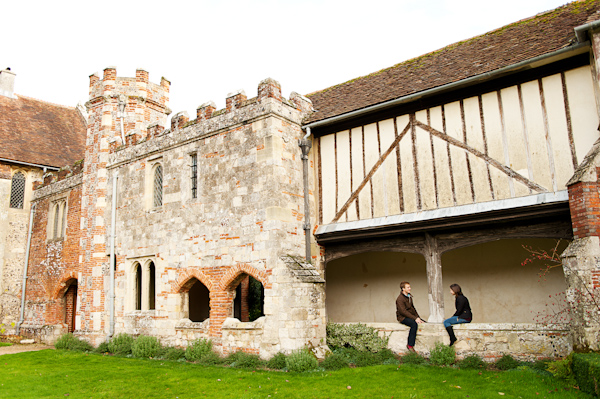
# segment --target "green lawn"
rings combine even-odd
[[[466,370],[428,366],[394,365],[347,369],[331,372],[292,373],[261,371],[255,372],[223,367],[205,367],[194,364],[156,360],[144,360],[66,351],[45,350],[0,356],[0,398],[196,398],[201,397],[226,398],[480,398],[589,398],[589,396],[565,385],[553,378],[524,369],[503,372]]]

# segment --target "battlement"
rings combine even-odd
[[[110,145],[110,154],[108,164],[113,165],[139,156],[148,152],[158,151],[200,138],[205,138],[270,115],[275,116],[292,124],[300,126],[303,120],[313,111],[312,102],[307,98],[292,91],[289,99],[284,98],[281,94],[281,85],[276,81],[269,78],[260,82],[258,86],[258,96],[249,99],[242,90],[228,94],[225,108],[217,110],[213,101],[204,103],[197,108],[196,118],[191,121],[187,112],[179,112],[172,116],[169,129],[157,122],[152,123],[147,126],[147,135],[142,141],[128,135],[126,139],[127,145],[121,146],[115,142]]]
[[[197,107],[196,114],[196,119],[190,121],[188,113],[184,111],[176,114],[171,118],[171,128],[158,132],[155,125],[153,125],[155,135],[172,132],[183,128],[210,120],[220,116],[233,113],[237,110],[243,109],[255,104],[263,102],[267,99],[273,99],[288,107],[304,113],[313,111],[312,103],[309,99],[297,93],[292,92],[289,100],[283,97],[281,93],[281,85],[275,79],[267,78],[259,83],[258,90],[258,96],[248,99],[244,91],[240,90],[228,94],[226,98],[226,107],[217,111],[214,101],[207,102]]]
[[[90,75],[89,96],[90,103],[99,97],[112,98],[117,98],[122,94],[131,97],[139,97],[168,109],[169,98],[170,82],[162,76],[160,84],[156,84],[149,81],[149,73],[143,69],[136,69],[136,77],[118,77],[116,71],[116,67],[107,67],[104,71],[102,80],[96,73]]]
[[[88,126],[91,131],[103,131],[102,136],[107,137],[112,149],[126,145],[130,145],[146,139],[148,134],[147,126],[156,123],[165,126],[166,120],[171,111],[168,107],[170,82],[163,77],[160,84],[150,83],[148,72],[143,69],[136,69],[136,77],[118,77],[114,67],[107,67],[101,80],[97,74],[90,75],[89,100],[86,104],[89,113]]]

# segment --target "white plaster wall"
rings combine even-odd
[[[429,317],[428,293],[425,260],[421,255],[408,253],[382,252],[378,253],[369,252],[329,262],[326,266],[326,309],[329,322],[396,322],[396,312],[395,301],[400,292],[399,285],[401,281],[409,281],[411,285],[415,306],[420,315],[425,319]]]
[[[445,317],[451,317],[455,310],[454,299],[449,292],[449,284],[458,283],[470,301],[474,316],[474,323],[532,323],[536,321],[539,312],[544,311],[550,296],[561,292],[566,288],[562,268],[554,269],[540,281],[538,275],[541,262],[520,266],[529,254],[521,245],[550,250],[555,244],[556,240],[542,239],[512,240],[497,241],[451,251],[442,255],[442,264],[445,310]],[[422,255],[398,252],[370,252],[332,261],[326,265],[326,309],[329,322],[367,322],[386,323],[395,322],[395,300],[399,293],[399,283],[404,280],[410,281],[415,299],[415,305],[420,315],[426,319],[429,315],[428,292],[425,261]],[[565,241],[560,248],[561,252],[567,245]]]
[[[471,305],[475,323],[531,323],[536,321],[539,312],[545,311],[545,305],[553,302],[548,297],[564,291],[566,287],[563,271],[560,267],[552,270],[545,278],[540,279],[538,273],[544,262],[530,263],[524,266],[520,264],[530,255],[521,245],[529,245],[535,248],[550,250],[557,242],[552,239],[537,239],[519,240],[509,239],[482,244],[447,252],[442,257],[442,262],[445,309],[446,317],[451,317],[455,310],[454,300],[449,291],[449,285],[455,283],[461,286]],[[567,245],[566,240],[560,247],[561,253]]]
[[[599,136],[597,112],[590,67],[584,66],[558,74],[512,86],[496,91],[415,112],[415,120],[436,130],[438,135],[450,137],[447,141],[418,126],[412,126],[358,194],[358,206],[354,202],[338,221],[349,221],[489,201],[563,190],[568,179],[574,171],[571,147],[574,147],[576,161],[580,162]],[[348,200],[360,183],[387,150],[395,138],[394,118],[321,137],[321,176],[324,225],[331,223],[335,214]],[[410,115],[396,116],[397,131],[400,135],[409,122]],[[349,189],[350,165],[352,169],[352,190]],[[569,135],[568,118],[570,118],[573,146]],[[567,89],[567,96],[563,96],[563,82]],[[337,135],[337,147],[332,138]],[[456,139],[460,144],[448,143]],[[515,172],[518,176],[510,177]]]

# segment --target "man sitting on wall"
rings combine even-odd
[[[408,337],[407,349],[411,352],[416,352],[414,348],[418,326],[418,324],[424,323],[425,321],[421,319],[414,306],[411,292],[410,282],[404,281],[400,283],[401,292],[396,301],[397,313],[397,320],[401,323],[411,328],[410,329]]]

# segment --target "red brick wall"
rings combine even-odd
[[[65,323],[65,297],[68,287],[77,277],[79,252],[81,201],[81,185],[69,190],[67,197],[67,207],[66,228],[64,237],[57,239],[48,239],[47,230],[49,218],[50,205],[56,197],[52,196],[47,197],[37,202],[34,217],[28,274],[26,293],[26,308],[33,311],[32,320],[24,320],[38,324],[53,325]]]
[[[575,239],[592,236],[600,236],[600,198],[599,191],[600,185],[598,181],[596,182],[579,182],[568,187],[569,195],[569,202],[574,235]],[[597,168],[597,173],[600,177],[600,168]]]
[[[246,276],[240,284],[241,286],[241,319],[240,321],[244,322],[248,322],[249,320],[248,294],[249,290],[249,276]]]

